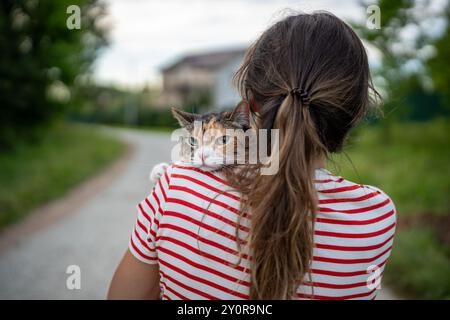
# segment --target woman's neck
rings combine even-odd
[[[321,169],[326,167],[326,164],[327,160],[326,162],[327,159],[325,155],[321,157],[316,161],[316,163],[315,168],[317,169]]]

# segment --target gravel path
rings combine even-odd
[[[150,184],[147,177],[150,170],[156,163],[170,160],[171,143],[168,134],[149,133],[144,131],[119,129],[113,132],[133,145],[135,150],[124,169],[123,173],[105,188],[92,191],[97,193],[71,213],[63,218],[32,234],[21,234],[18,242],[0,255],[0,299],[104,299],[113,273],[128,244],[128,240],[135,217],[135,205],[144,198],[149,190]],[[78,265],[81,271],[81,289],[68,290],[66,286],[67,277],[66,270],[69,265]]]
[[[134,151],[119,176],[105,186],[92,190],[95,194],[87,199],[61,218],[34,232],[29,232],[29,228],[23,228],[19,225],[12,244],[8,244],[8,249],[0,252],[0,299],[104,299],[113,273],[127,247],[128,239],[135,216],[135,204],[144,198],[149,190],[148,174],[155,163],[170,160],[171,143],[168,134],[122,129],[114,129],[114,133],[135,147]],[[80,266],[81,276],[81,288],[69,290],[65,284],[69,275],[65,272],[70,265]],[[389,290],[383,288],[379,298],[392,299],[398,298]],[[0,238],[6,238],[4,233]]]

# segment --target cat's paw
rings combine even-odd
[[[167,169],[169,165],[166,163],[161,163],[154,166],[149,176],[149,179],[152,184],[156,184],[156,183],[164,173],[166,169]]]

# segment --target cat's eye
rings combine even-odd
[[[192,136],[188,138],[188,144],[192,146],[192,147],[196,147],[198,143],[198,141],[194,136],[193,138]]]
[[[218,145],[223,145],[227,144],[230,140],[231,139],[230,136],[224,135],[219,137],[218,137],[215,142]]]

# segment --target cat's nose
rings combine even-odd
[[[203,163],[204,161],[205,163],[205,160],[209,157],[210,153],[210,151],[208,149],[204,148],[203,147],[200,151],[200,157]]]
[[[203,148],[201,148],[200,153],[200,158],[202,162],[204,162],[206,158],[205,149]]]

